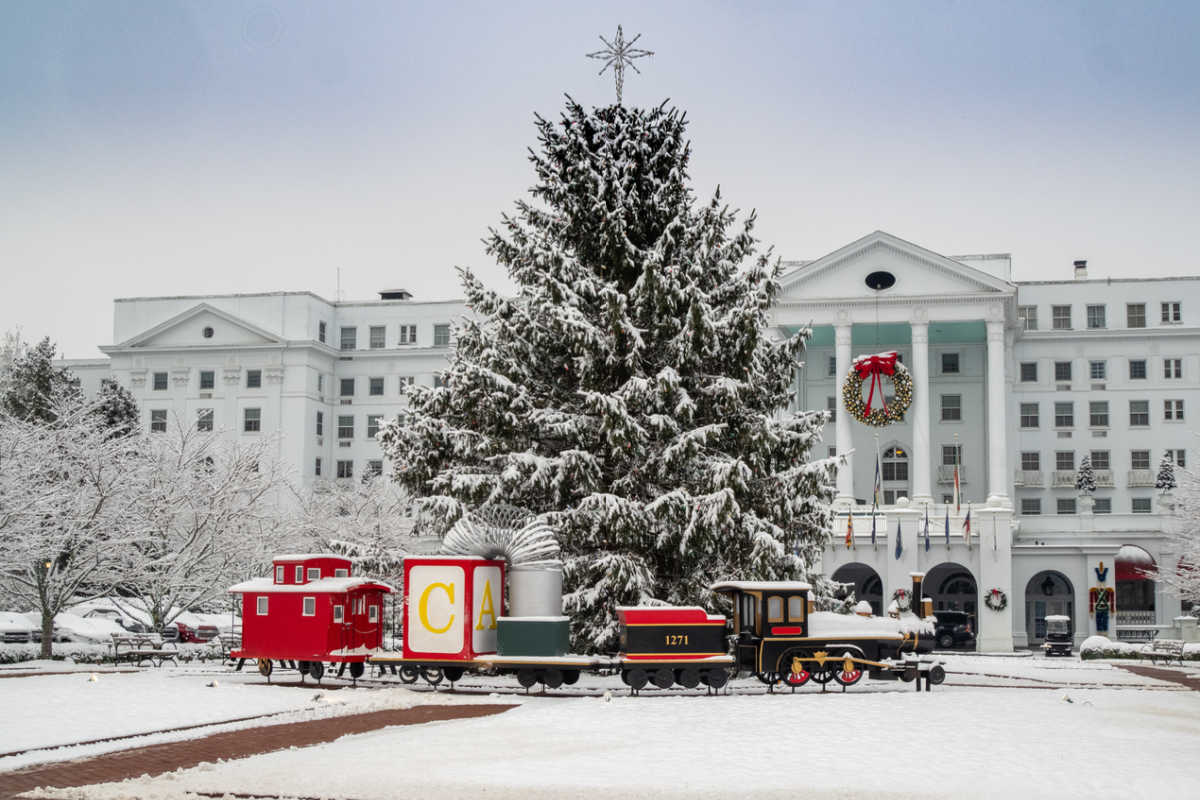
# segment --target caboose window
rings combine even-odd
[[[783,622],[783,601],[782,597],[776,596],[770,596],[767,601],[768,613],[768,622]]]
[[[315,597],[303,597],[303,608],[302,612],[303,616],[315,616]]]
[[[303,566],[295,566],[295,583],[299,584],[303,582]]]
[[[333,621],[336,623],[340,623],[344,621],[344,605],[333,605]]]
[[[257,615],[268,615],[268,602],[269,598],[266,596],[258,596],[256,602],[256,611]]]
[[[335,569],[335,577],[349,577],[349,570],[344,568]]]
[[[285,579],[285,571],[283,566],[277,566],[275,569],[275,584],[282,584]]]
[[[805,602],[805,597],[801,595],[794,595],[788,598],[788,613],[789,621],[800,622],[804,620]]]
[[[319,568],[307,568],[307,579],[311,581],[313,580],[317,580],[321,577]]]
[[[376,605],[371,605],[369,608],[369,622],[374,623],[378,622],[379,616],[379,607]]]

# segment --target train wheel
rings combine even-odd
[[[695,667],[689,667],[676,671],[675,680],[679,685],[689,689],[696,688],[700,682],[700,673]]]
[[[770,672],[760,672],[755,675],[761,682],[769,686],[773,686],[777,684],[781,681],[781,677],[778,673]]]
[[[363,662],[351,662],[349,665],[350,676],[355,680],[359,678],[364,674],[365,668]]]
[[[624,672],[625,683],[633,690],[640,690],[645,687],[649,680],[649,676],[645,670],[641,668],[634,668]]]
[[[312,662],[308,662],[308,674],[317,681],[320,681],[324,674],[325,668],[323,663],[319,661],[314,661]]]
[[[791,687],[797,687],[805,685],[813,675],[806,669],[801,667],[799,671],[790,671],[784,677],[784,682]]]
[[[419,676],[416,668],[406,665],[400,667],[399,673],[399,677],[402,683],[408,684],[412,684],[416,682]]]
[[[309,667],[309,662],[305,661],[295,661],[295,667],[298,671],[302,677],[307,675]]]
[[[537,683],[537,672],[531,668],[526,667],[517,670],[517,678],[518,682],[523,688],[528,689]]]
[[[836,668],[832,663],[827,663],[817,667],[811,674],[811,679],[815,682],[822,685],[827,684],[834,679]]]
[[[557,689],[563,684],[563,673],[557,669],[551,668],[544,671],[541,677],[543,685],[551,689]]]
[[[573,685],[577,683],[580,677],[580,670],[565,670],[562,673],[564,685]]]
[[[652,680],[655,686],[661,689],[666,689],[671,687],[674,682],[674,673],[670,668],[662,667],[654,671],[652,676]]]
[[[273,662],[269,659],[261,658],[257,660],[257,668],[261,675],[269,678],[273,671]]]
[[[418,670],[420,675],[425,681],[431,685],[436,686],[443,680],[443,672],[440,668],[424,667],[419,667]]]
[[[934,665],[929,671],[928,676],[929,682],[935,685],[939,685],[944,682],[946,675],[945,669],[940,665]]]
[[[458,682],[463,677],[465,670],[459,667],[448,667],[443,669],[444,678],[452,683]]]
[[[727,684],[729,677],[729,673],[723,669],[712,669],[702,675],[705,683],[710,687],[716,690],[723,688]]]

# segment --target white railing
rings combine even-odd
[[[1155,484],[1155,476],[1153,472],[1148,470],[1130,470],[1128,474],[1128,487],[1133,488],[1153,488]]]
[[[1074,488],[1076,481],[1076,475],[1075,471],[1069,470],[1055,470],[1052,474],[1052,486],[1055,488]]]
[[[1014,485],[1018,487],[1043,487],[1043,478],[1041,470],[1016,470],[1014,480]]]
[[[1096,486],[1102,488],[1114,488],[1115,484],[1114,479],[1114,475],[1112,470],[1095,470],[1095,476]]]

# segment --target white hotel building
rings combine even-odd
[[[927,572],[925,587],[939,608],[960,609],[972,615],[981,651],[1003,651],[1040,642],[1046,614],[1070,615],[1078,642],[1097,630],[1088,590],[1114,586],[1118,605],[1107,634],[1130,635],[1180,614],[1179,600],[1137,572],[1140,565],[1177,563],[1162,532],[1173,524],[1169,497],[1154,489],[1158,465],[1165,454],[1181,465],[1198,456],[1189,416],[1200,413],[1200,276],[1162,279],[1089,279],[1082,261],[1062,280],[1013,283],[1009,255],[944,256],[879,231],[812,262],[789,264],[774,315],[781,332],[811,325],[814,331],[797,382],[797,408],[834,408],[855,356],[895,349],[914,377],[914,398],[904,422],[881,428],[865,427],[839,407],[824,436],[830,452],[849,453],[849,467],[838,474],[838,529],[824,560],[825,572],[850,583],[879,610],[916,570]],[[101,347],[107,359],[67,361],[92,391],[107,377],[131,389],[151,431],[169,425],[172,417],[246,437],[281,432],[279,456],[308,481],[355,477],[384,466],[373,434],[379,421],[402,407],[402,383],[432,384],[451,353],[451,324],[467,312],[461,301],[421,302],[397,289],[369,302],[330,302],[308,292],[116,299],[113,344]],[[1075,492],[1075,474],[1085,454],[1096,468],[1098,489],[1090,499]],[[871,499],[877,446],[882,462],[882,499],[872,544]],[[983,603],[992,588],[1005,593],[1008,606],[996,612]],[[880,271],[891,276],[893,286],[877,292],[865,280]],[[955,457],[960,461],[961,511],[952,504]],[[846,514],[854,513],[854,547],[845,547]],[[969,508],[972,536],[962,533]]]

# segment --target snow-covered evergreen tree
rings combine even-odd
[[[1094,493],[1096,489],[1096,476],[1089,455],[1085,455],[1082,459],[1077,473],[1076,484],[1076,488],[1080,493],[1090,495]]]
[[[1185,611],[1190,605],[1190,613],[1194,616],[1200,615],[1200,475],[1180,467],[1173,515],[1169,519],[1164,531],[1169,546],[1163,550],[1171,556],[1161,560],[1152,577],[1157,581],[1165,584],[1183,600]],[[1172,462],[1171,476],[1173,489],[1176,473]]]
[[[676,109],[611,106],[588,111],[569,98],[559,123],[537,117],[540,151],[530,153],[537,179],[531,193],[487,240],[487,251],[506,267],[518,290],[514,298],[488,290],[467,270],[461,270],[468,305],[477,316],[457,325],[455,355],[439,387],[415,387],[407,410],[380,433],[395,474],[447,528],[466,510],[500,502],[526,509],[560,532],[565,562],[565,608],[572,614],[576,648],[607,648],[616,643],[615,605],[645,603],[711,603],[708,584],[723,579],[812,579],[823,594],[833,588],[811,568],[830,534],[833,464],[808,460],[827,412],[786,412],[807,332],[777,340],[769,330],[768,311],[778,291],[779,265],[756,253],[752,214],[740,225],[718,194],[707,204],[698,204],[689,185],[685,114]]]
[[[97,394],[95,405],[97,414],[101,417],[113,436],[128,436],[138,430],[140,415],[135,399],[129,391],[114,381],[106,380]]]
[[[62,403],[77,404],[82,400],[79,380],[64,367],[55,366],[56,347],[47,337],[33,347],[20,350],[8,367],[3,393],[0,397],[0,410],[18,419],[25,419],[44,423],[53,421],[56,408]]]
[[[1176,488],[1175,468],[1173,460],[1165,455],[1161,461],[1156,479],[1155,487],[1165,492]]]

